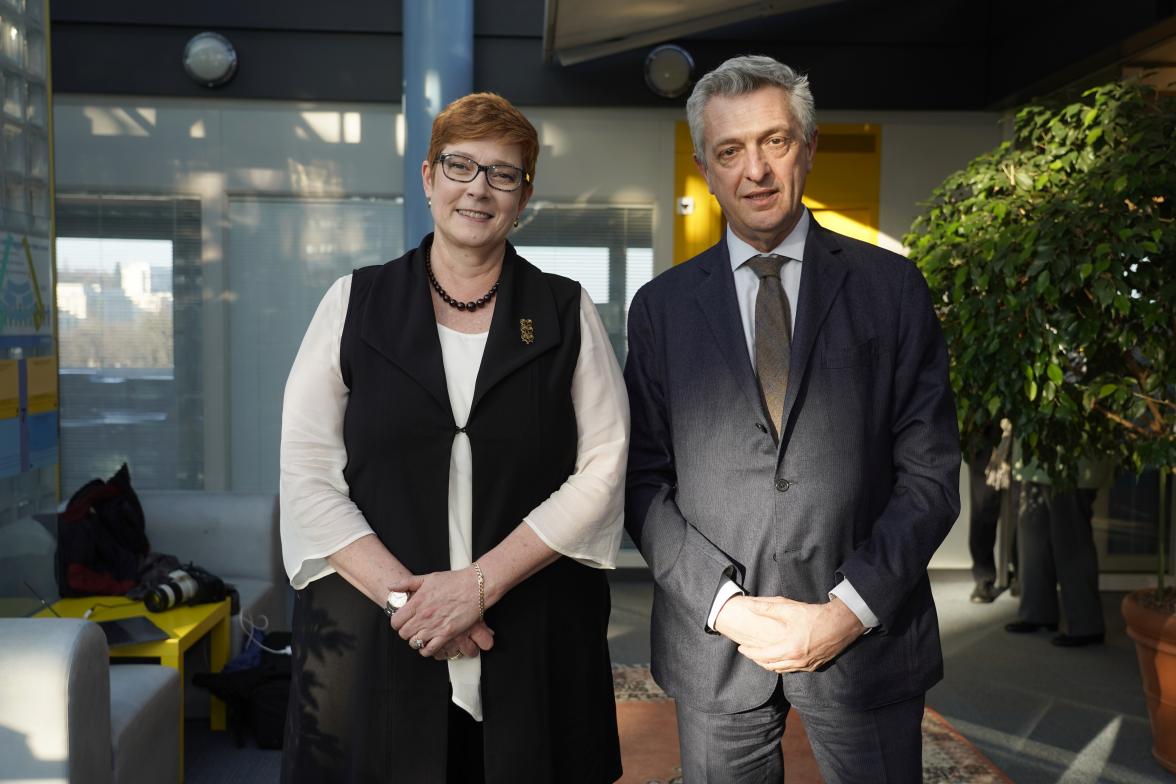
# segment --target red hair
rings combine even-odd
[[[506,99],[494,93],[482,92],[467,95],[452,102],[434,118],[427,160],[432,167],[445,145],[464,140],[492,140],[505,144],[518,144],[522,151],[522,167],[533,182],[539,149],[538,135],[536,130],[523,114]]]

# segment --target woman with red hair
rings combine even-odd
[[[460,98],[437,116],[421,174],[436,230],[398,260],[356,271],[331,286],[312,320],[290,374],[284,398],[281,461],[281,520],[284,560],[296,594],[293,675],[282,782],[613,782],[621,775],[607,636],[610,602],[604,569],[613,568],[620,539],[628,429],[628,403],[615,357],[595,307],[577,282],[540,271],[517,254],[506,238],[531,196],[539,145],[536,130],[516,108],[498,95],[483,93]]]

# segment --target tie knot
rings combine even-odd
[[[745,262],[760,279],[771,277],[779,278],[783,264],[790,260],[785,257],[773,254],[755,256]]]

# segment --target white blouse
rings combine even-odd
[[[284,563],[292,586],[297,589],[334,572],[326,558],[373,530],[350,498],[343,470],[347,460],[342,431],[348,393],[342,378],[339,355],[340,341],[349,301],[351,276],[338,279],[324,296],[308,328],[287,381],[283,405],[280,469],[280,522]],[[629,429],[629,409],[622,378],[605,329],[589,296],[581,289],[580,317],[581,345],[571,389],[577,427],[578,444],[575,470],[561,486],[523,519],[552,550],[595,568],[613,568],[623,531],[623,493]],[[468,435],[457,432],[451,450],[449,493],[450,568],[463,569],[472,562],[472,461]],[[466,334],[438,325],[447,385],[456,425],[465,426],[488,333]],[[480,658],[448,662],[454,702],[480,721]]]

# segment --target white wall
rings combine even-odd
[[[187,194],[201,197],[205,262],[204,372],[206,485],[210,488],[228,487],[229,386],[224,359],[228,354],[226,258],[229,195],[251,193],[318,196],[398,196],[422,198],[418,184],[403,188],[402,131],[398,105],[302,105],[274,102],[202,101],[57,95],[54,104],[57,190]],[[679,109],[606,109],[526,108],[526,113],[539,130],[542,145],[534,198],[539,200],[654,205],[654,270],[661,271],[671,264],[675,123],[685,116]],[[821,122],[875,122],[882,126],[880,227],[883,245],[896,249],[923,201],[945,176],[1002,140],[998,115],[991,114],[821,112]],[[966,525],[957,525],[931,565],[946,567],[967,566]]]

